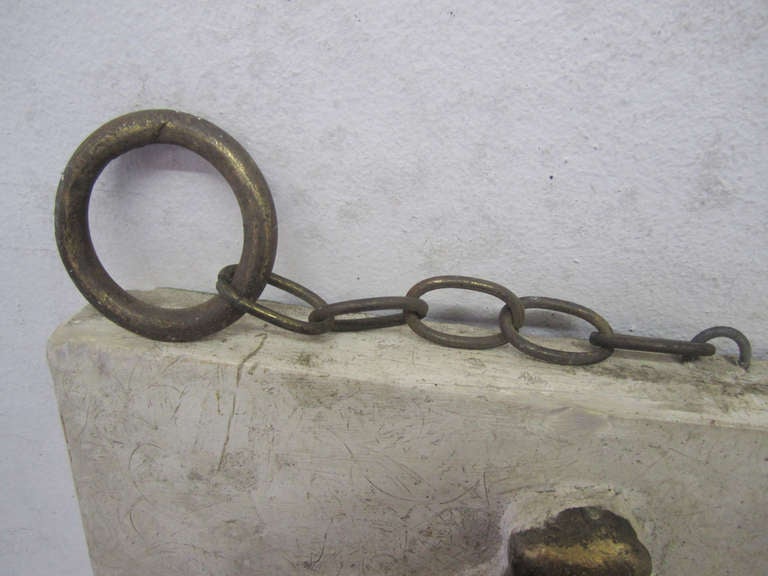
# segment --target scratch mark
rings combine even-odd
[[[138,536],[146,543],[146,541],[142,533],[137,529],[133,516],[134,510],[137,505],[143,501],[147,500],[142,496],[141,496],[132,504],[128,512],[128,516],[131,526]]]
[[[156,551],[162,547],[173,547],[158,551],[162,554],[174,554],[178,549],[187,548],[199,553],[206,557],[212,557],[220,560],[225,558],[225,554],[218,550],[212,550],[190,543],[170,541],[162,542],[152,548]]]
[[[236,386],[239,386],[242,376],[242,372],[246,363],[254,357],[263,347],[267,339],[267,333],[261,333],[255,336],[259,341],[255,349],[245,356],[239,364],[237,368],[236,379]]]
[[[138,494],[147,502],[151,504],[151,502],[139,487],[134,474],[133,464],[133,460],[137,452],[142,448],[146,446],[150,446],[160,450],[159,446],[153,443],[143,443],[139,442],[130,454],[127,467],[130,479],[131,482]]]
[[[79,443],[82,436],[87,427],[90,416],[91,408],[91,403],[88,403],[86,410],[86,413],[83,425],[79,432],[73,440],[74,445],[75,444]]]
[[[326,530],[324,537],[323,542],[318,558],[313,560],[310,556],[310,560],[303,563],[305,568],[310,569],[308,570],[313,570],[316,565],[320,563],[324,555],[326,546],[328,531]]]
[[[391,481],[392,483],[397,485],[402,491],[407,492],[411,496],[412,492],[404,482],[400,478],[393,476],[387,475],[387,479]]]
[[[266,463],[267,462],[270,478],[271,476],[274,450],[275,438],[275,434],[274,429],[271,424],[269,428],[270,432],[270,436],[268,452]]]
[[[470,486],[463,491],[455,497],[449,500],[440,502],[441,505],[449,504],[454,502],[462,498],[467,494],[473,491],[475,491],[479,483],[479,481],[474,484],[475,485]]]
[[[138,535],[141,537],[141,533],[139,531],[136,527],[133,517],[133,506],[129,512],[129,517],[130,523],[133,529],[136,533]]]
[[[487,483],[487,471],[483,471],[482,479],[483,483],[484,492],[486,503],[487,508],[490,510],[490,505],[488,488]]]
[[[349,455],[351,460],[356,464],[360,464],[357,458],[346,441],[341,438],[332,428],[327,426],[323,426],[323,429],[326,431],[342,444]]]
[[[355,456],[350,448],[346,442],[342,440],[342,443],[349,454],[351,459],[355,462],[357,462],[357,460]]]
[[[172,360],[166,365],[164,367],[160,372],[160,376],[164,376],[168,370],[180,361],[181,357],[177,357]]]
[[[127,396],[129,395],[128,390],[125,384],[121,378],[115,373],[112,374],[112,379],[118,384],[123,394]]]
[[[145,443],[139,442],[133,450],[130,455],[128,461],[128,469],[132,471],[132,462],[135,455],[137,451],[141,448],[145,446],[150,446],[158,449],[159,451],[160,447],[153,443]]]
[[[181,391],[176,387],[172,385],[166,384],[159,384],[155,383],[157,384],[151,384],[147,386],[147,390],[151,389],[160,388],[166,388],[174,391],[178,394],[181,394]]]
[[[651,464],[645,467],[640,477],[644,478],[651,472],[654,467],[666,458],[666,454],[661,456],[660,456]]]
[[[172,414],[171,419],[175,419],[180,408],[182,401],[184,397],[187,392],[187,388],[185,388],[180,394],[177,404]]]
[[[396,460],[390,456],[386,454],[382,454],[381,457],[386,458],[398,467],[403,470],[407,473],[410,474],[416,485],[423,483],[432,488],[433,488],[432,484],[426,479],[422,476],[413,468],[409,466],[403,462]]]
[[[702,460],[684,452],[671,447],[669,447],[668,450],[686,458],[687,458],[696,462],[701,462]]]
[[[233,390],[232,404],[228,419],[225,438],[222,447],[217,467],[217,472],[221,471],[230,439],[232,422],[234,417],[236,406],[237,390]],[[235,388],[237,389],[240,384],[244,367],[248,361],[252,359],[263,347],[267,339],[267,333],[261,333],[256,336],[259,341],[255,349],[246,355],[237,366]]]
[[[217,472],[221,471],[223,464],[227,448],[230,440],[230,436],[232,421],[235,413],[236,403],[236,390],[232,396],[232,404],[228,419],[227,425],[226,434],[222,447],[217,467]]]
[[[420,502],[420,500],[416,499],[399,496],[386,491],[381,488],[375,484],[365,475],[362,475],[365,479],[373,488],[382,493],[392,498],[405,501],[412,502]]]
[[[415,505],[413,506],[412,506],[407,510],[405,514],[399,517],[401,521],[406,521],[410,520],[411,514],[416,507],[416,505]]]
[[[138,366],[139,361],[137,360],[133,365],[130,372],[128,376],[128,379],[126,385],[127,388],[131,388],[130,387],[133,381],[136,370]]]
[[[201,511],[231,503],[233,498],[231,496],[227,496],[220,499],[215,500],[211,503],[198,506],[191,509],[193,512],[197,513]]]

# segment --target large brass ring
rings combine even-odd
[[[199,339],[224,328],[239,318],[243,312],[218,295],[197,306],[171,309],[155,306],[142,301],[129,294],[112,279],[98,259],[91,239],[88,222],[89,199],[96,180],[109,162],[127,151],[151,144],[161,143],[178,145],[197,153],[213,165],[228,182],[236,197],[242,213],[244,232],[242,253],[231,285],[244,298],[257,299],[265,287],[274,262],[277,242],[276,214],[268,186],[255,162],[238,142],[218,127],[198,117],[171,110],[146,110],[125,115],[108,122],[93,133],[78,147],[64,171],[57,193],[55,215],[56,240],[62,260],[73,281],[89,302],[108,318],[122,327],[149,338],[166,341],[187,341]]]

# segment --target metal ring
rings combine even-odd
[[[508,341],[519,350],[535,358],[549,362],[565,365],[583,365],[596,363],[605,360],[613,353],[613,348],[598,348],[589,352],[575,352],[558,350],[535,344],[520,334],[514,323],[510,312],[504,309],[501,313],[499,318],[501,329]],[[589,308],[567,301],[552,298],[538,297],[525,297],[520,300],[525,309],[546,309],[560,312],[576,316],[590,323],[602,334],[612,334],[613,330],[607,321],[601,316]]]
[[[751,343],[745,335],[735,328],[724,326],[717,326],[704,330],[695,336],[690,342],[707,342],[715,338],[722,337],[728,338],[732,340],[738,345],[739,351],[739,365],[747,371],[751,363],[752,351]],[[694,359],[689,357],[683,357],[684,361]]]
[[[375,329],[405,324],[405,314],[412,314],[417,317],[423,317],[427,314],[428,306],[426,302],[417,298],[409,297],[377,297],[339,302],[319,307],[312,312],[309,317],[310,322],[329,320],[333,320],[333,330],[338,332],[345,331],[353,331]],[[398,314],[343,320],[335,320],[336,316],[346,314],[388,309],[403,309],[402,313]]]
[[[76,150],[65,169],[57,191],[55,214],[56,239],[61,258],[74,283],[90,303],[109,319],[125,328],[148,338],[167,341],[187,341],[201,338],[228,326],[242,315],[242,311],[228,303],[226,299],[216,296],[199,305],[179,309],[163,308],[146,303],[130,295],[113,280],[99,261],[91,239],[88,223],[88,207],[93,186],[99,175],[110,161],[130,150],[154,143],[176,144],[197,153],[213,165],[228,182],[237,199],[243,218],[244,233],[242,253],[232,283],[234,289],[245,298],[257,299],[266,284],[274,262],[277,240],[276,217],[271,195],[267,184],[254,161],[236,140],[214,125],[198,117],[170,110],[146,110],[125,115],[109,122],[92,133]]]
[[[504,309],[509,309],[515,325],[520,327],[524,321],[524,309],[516,295],[504,287],[494,282],[471,277],[459,276],[437,276],[419,282],[408,291],[407,296],[412,297],[419,297],[427,292],[443,288],[452,288],[463,289],[485,293],[497,297],[505,303]],[[487,349],[504,345],[507,341],[502,333],[486,336],[461,336],[439,331],[425,325],[417,315],[406,313],[405,317],[409,326],[415,333],[424,338],[444,346],[466,349]]]
[[[230,265],[225,267],[219,272],[216,287],[218,292],[232,304],[244,311],[279,327],[298,333],[310,335],[317,335],[330,331],[333,325],[332,319],[317,322],[313,321],[308,322],[292,318],[262,305],[244,298],[233,289],[231,282],[236,270],[236,265]],[[303,300],[315,308],[324,307],[327,303],[321,297],[307,288],[289,279],[278,275],[273,272],[269,276],[268,284],[285,291]]]
[[[588,340],[594,345],[608,348],[630,350],[677,355],[682,355],[686,357],[692,357],[707,356],[715,354],[715,347],[707,343],[648,337],[625,334],[603,334],[599,332],[593,332]]]

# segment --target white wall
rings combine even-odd
[[[167,106],[202,115],[234,135],[256,159],[272,187],[280,225],[277,271],[303,282],[330,300],[404,293],[414,282],[436,273],[472,274],[503,283],[518,294],[563,297],[596,308],[621,332],[687,338],[716,323],[733,325],[750,335],[759,358],[768,355],[768,298],[765,290],[768,199],[768,5],[761,1],[641,2],[296,2],[138,2],[23,2],[3,7],[2,142],[0,280],[4,309],[0,325],[4,393],[0,399],[0,569],[6,574],[86,574],[87,558],[44,354],[46,335],[84,303],[59,264],[53,239],[52,208],[59,175],[78,143],[107,119],[132,110]],[[163,285],[212,290],[217,269],[237,259],[241,233],[235,201],[218,175],[188,152],[166,148],[141,150],[115,162],[98,183],[93,206],[94,238],[108,268],[128,287]],[[442,310],[450,317],[481,308],[490,320],[497,306],[490,298],[476,297],[461,311]]]

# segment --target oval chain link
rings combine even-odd
[[[358,331],[382,328],[401,325],[405,323],[405,314],[410,313],[422,318],[427,315],[428,307],[427,303],[420,299],[408,297],[375,297],[371,298],[344,301],[317,307],[309,316],[310,322],[318,322],[328,320],[333,321],[333,330],[338,332],[345,331]],[[380,316],[371,316],[360,318],[339,320],[335,318],[341,315],[392,309],[402,309],[403,313]]]
[[[532,357],[554,363],[565,365],[584,365],[596,363],[604,360],[613,353],[613,348],[598,348],[592,351],[584,352],[565,351],[538,345],[521,335],[514,323],[511,314],[504,308],[500,313],[499,322],[503,333],[510,343],[518,349]],[[607,321],[591,309],[571,302],[552,298],[540,297],[525,297],[520,300],[525,309],[546,309],[564,313],[581,318],[594,326],[601,334],[612,334],[613,330]]]
[[[504,308],[508,309],[515,325],[519,326],[523,325],[525,312],[519,300],[515,294],[499,284],[489,281],[471,277],[459,276],[438,276],[423,280],[415,285],[406,294],[411,297],[419,297],[427,292],[439,289],[455,288],[480,292],[495,296],[504,302]],[[506,339],[502,333],[486,336],[463,336],[439,331],[424,324],[417,315],[406,313],[406,319],[409,326],[415,333],[424,338],[444,346],[466,349],[489,349],[506,344]]]
[[[588,340],[594,345],[613,349],[619,349],[678,355],[690,358],[714,355],[716,350],[714,346],[705,342],[684,341],[640,336],[625,334],[605,334],[598,332],[593,332]]]
[[[270,323],[293,332],[310,335],[317,335],[330,331],[333,326],[332,318],[322,321],[303,321],[287,316],[257,302],[253,302],[238,295],[230,283],[235,273],[236,265],[228,265],[219,272],[216,287],[220,295],[240,309]],[[268,284],[285,291],[303,300],[316,309],[326,305],[325,300],[315,293],[301,285],[293,281],[271,272]]]

